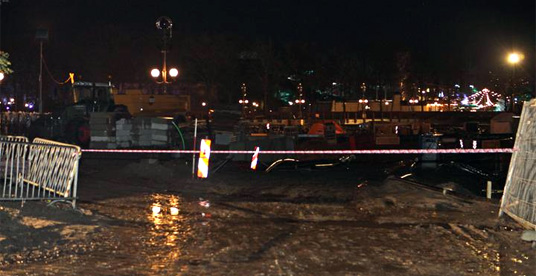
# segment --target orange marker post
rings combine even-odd
[[[200,148],[200,152],[198,164],[198,169],[197,176],[200,178],[207,178],[208,176],[209,161],[210,155],[210,150],[211,140],[207,139],[202,139],[201,142]]]
[[[252,170],[256,170],[256,168],[258,161],[258,157],[260,148],[259,147],[255,147],[255,152],[252,157],[251,166],[250,166]]]

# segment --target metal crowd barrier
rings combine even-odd
[[[12,136],[9,135],[5,136],[0,136],[0,141],[17,142],[29,142],[28,138],[24,136]]]
[[[36,138],[33,143],[23,142],[7,141],[4,137],[0,139],[0,200],[15,201],[40,200],[61,201],[70,202],[74,208],[76,205],[76,199],[78,176],[78,167],[81,154],[81,149],[77,146]]]

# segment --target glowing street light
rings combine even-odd
[[[169,71],[169,75],[174,78],[178,76],[179,72],[176,68],[171,68]]]
[[[299,117],[302,118],[303,118],[303,114],[302,112],[303,106],[301,105],[305,104],[305,99],[303,99],[303,87],[301,83],[299,83],[297,87],[298,93],[298,97],[295,101],[299,108]]]
[[[411,98],[408,102],[410,103],[411,107],[411,111],[415,111],[413,109],[413,105],[417,104],[420,102],[418,101],[420,100],[416,99]]]
[[[151,76],[154,78],[158,78],[160,75],[160,70],[155,68],[151,70]]]
[[[507,54],[507,59],[508,63],[512,65],[512,68],[510,82],[510,102],[509,107],[510,105],[510,111],[513,111],[514,107],[514,98],[515,94],[514,87],[515,83],[514,83],[516,67],[518,63],[519,63],[524,59],[524,55],[520,53],[514,52]]]
[[[250,102],[246,99],[247,93],[247,88],[245,83],[242,83],[241,88],[242,95],[242,99],[239,100],[239,102],[242,106],[242,117],[245,118],[245,111],[246,105]]]
[[[516,64],[520,62],[524,57],[523,55],[515,52],[508,54],[507,59],[507,61],[511,64]]]
[[[179,73],[178,69],[174,68],[171,68],[168,72],[166,67],[166,63],[164,61],[164,65],[162,71],[156,68],[153,68],[150,72],[151,75],[155,80],[158,84],[168,84],[172,82],[172,81],[167,78],[168,74],[171,78],[175,78],[177,77]],[[161,80],[157,80],[161,75]]]

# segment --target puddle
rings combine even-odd
[[[45,263],[31,263],[23,266],[19,265],[14,265],[3,271],[1,275],[149,275],[173,273],[178,273],[185,269],[176,265],[180,262],[184,245],[191,236],[191,221],[187,220],[182,207],[184,203],[182,199],[176,195],[160,194],[151,194],[140,199],[132,198],[125,198],[117,199],[112,202],[97,205],[97,212],[106,215],[113,220],[129,220],[125,223],[113,223],[97,235],[98,245],[92,251],[82,254],[75,254]],[[158,205],[162,209],[154,214],[152,207]],[[121,205],[127,205],[131,208],[121,208]]]

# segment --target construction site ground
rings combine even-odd
[[[192,179],[191,158],[175,159],[101,158],[96,154],[83,156],[80,167],[78,210],[73,210],[69,204],[40,202],[0,202],[0,275],[316,275],[536,275],[535,250],[532,243],[521,240],[523,228],[506,217],[498,218],[499,201],[458,196],[413,184],[393,176],[393,170],[399,163],[393,160],[360,158],[349,164],[330,167],[285,166],[269,172],[250,171],[247,163],[229,162],[204,180]],[[152,210],[155,205],[162,209],[156,215]],[[172,214],[171,206],[178,208],[178,214]]]

